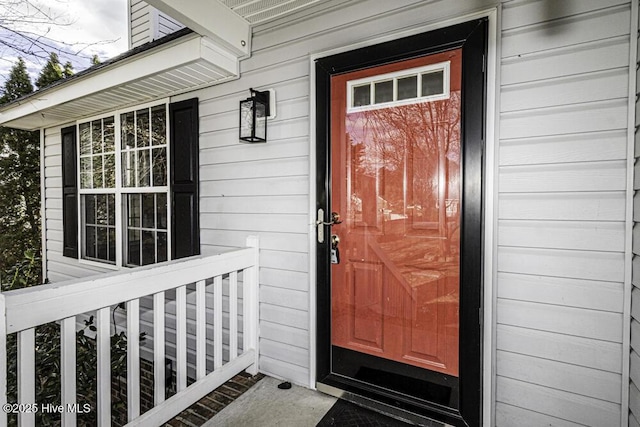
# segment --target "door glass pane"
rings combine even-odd
[[[422,81],[421,96],[429,96],[436,95],[444,93],[444,73],[443,69],[438,71],[432,72],[421,75]]]
[[[368,84],[363,86],[357,86],[353,87],[353,95],[352,106],[355,107],[370,105],[371,103],[370,85]]]
[[[408,76],[410,77],[399,78],[397,81],[397,88],[398,94],[397,99],[400,100],[416,98],[417,96],[417,76]]]
[[[393,102],[393,79],[388,81],[380,82],[374,84],[375,96],[375,103],[377,104],[387,102]]]

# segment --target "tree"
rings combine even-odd
[[[63,10],[64,0],[59,0],[55,3],[41,0],[0,0],[0,57],[9,58],[18,56],[26,58],[29,63],[30,59],[38,59],[43,60],[48,58],[50,52],[55,52],[66,57],[77,57],[85,55],[84,58],[90,59],[83,50],[94,44],[82,43],[74,43],[53,38],[50,34],[53,27],[62,27],[71,25],[73,21]]]
[[[30,251],[36,255],[40,253],[41,240],[40,235],[40,179],[39,156],[40,145],[38,132],[32,132],[0,127],[0,213],[0,227],[3,231],[0,235],[0,272],[6,275],[7,271],[23,260],[26,252]],[[0,100],[0,104],[9,102],[34,91],[23,60],[19,60],[12,69],[9,77],[4,86],[4,93]]]
[[[49,55],[49,59],[41,71],[35,83],[39,89],[46,87],[59,80],[69,77],[73,74],[73,68],[70,62],[65,63],[64,68],[60,63],[58,55],[54,52]]]

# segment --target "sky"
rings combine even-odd
[[[27,22],[16,25],[18,30],[33,33],[51,40],[50,43],[63,42],[67,46],[61,46],[63,50],[75,53],[75,55],[60,55],[61,62],[71,61],[74,67],[74,71],[78,72],[90,66],[90,58],[96,53],[102,62],[125,51],[128,47],[127,34],[127,0],[0,0],[0,25],[7,14],[7,7],[24,12],[25,2],[30,2],[28,14],[33,15],[39,14],[37,8],[43,11],[49,16],[54,17],[58,25]],[[5,47],[0,47],[0,86],[5,81],[10,69],[17,59],[19,54]],[[34,81],[47,59],[21,55],[25,59],[30,74]],[[0,46],[12,41],[11,35],[0,30]]]

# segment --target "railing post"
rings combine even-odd
[[[258,374],[259,368],[259,240],[258,236],[249,236],[246,241],[247,247],[254,248],[253,262],[253,266],[245,270],[244,275],[243,303],[244,329],[244,334],[243,351],[250,349],[254,349],[254,363],[246,371],[252,375]]]
[[[4,294],[0,293],[0,404],[3,408],[7,403],[7,351],[6,318],[6,307]],[[7,412],[4,410],[0,410],[0,427],[5,427],[7,424]]]

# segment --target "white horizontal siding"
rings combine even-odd
[[[634,222],[632,247],[633,257],[631,304],[631,325],[629,372],[630,376],[629,393],[629,427],[640,427],[640,393],[637,393],[640,383],[640,270],[640,225],[636,224],[640,221],[640,196],[637,191],[640,190],[640,163],[638,160],[640,157],[640,134],[636,129],[635,138],[635,158],[636,162],[634,168]],[[637,96],[636,99],[635,124],[637,127],[640,123],[639,115],[640,111],[640,107]],[[640,70],[636,69],[636,91],[638,91],[638,85],[640,81]],[[635,18],[640,20],[640,16]],[[640,51],[640,44],[638,48]]]
[[[500,137],[497,282],[496,425],[612,426],[620,424],[622,399],[624,301],[627,122],[628,103],[630,2],[622,0],[553,1],[549,0],[516,0],[503,3],[499,133]]]
[[[130,25],[130,48],[134,48],[146,43],[152,41],[152,14],[155,9],[142,0],[130,0],[129,27]]]

